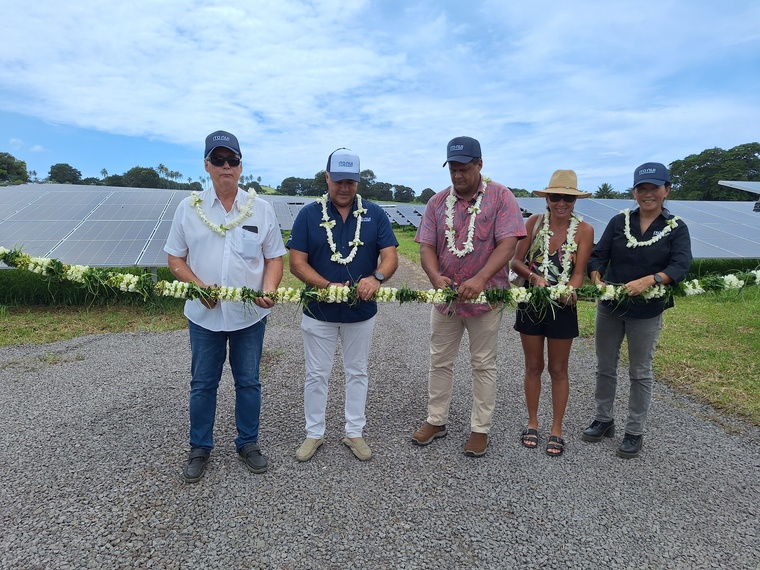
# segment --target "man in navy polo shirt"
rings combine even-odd
[[[398,265],[396,248],[398,244],[387,216],[382,208],[364,200],[357,194],[360,171],[359,157],[343,147],[329,155],[325,175],[329,192],[316,201],[303,207],[295,220],[287,246],[290,251],[290,271],[309,287],[326,288],[332,285],[357,285],[358,304],[313,302],[304,307],[302,325],[306,371],[304,403],[307,436],[295,455],[300,462],[309,460],[323,442],[329,376],[332,370],[337,341],[341,339],[346,386],[345,417],[345,437],[343,441],[359,460],[365,461],[371,459],[371,451],[363,438],[363,429],[366,423],[365,408],[368,385],[368,358],[377,310],[376,302],[370,300],[382,283],[394,273]]]

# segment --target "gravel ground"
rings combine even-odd
[[[0,492],[0,568],[273,568],[280,569],[515,568],[759,568],[760,438],[757,430],[721,416],[657,385],[641,457],[629,461],[614,456],[619,438],[588,445],[579,436],[592,417],[594,356],[590,340],[577,340],[571,359],[571,396],[565,423],[566,453],[558,459],[520,446],[518,437],[526,419],[522,390],[522,357],[512,311],[506,312],[500,335],[500,388],[489,450],[484,458],[467,458],[461,453],[469,431],[470,388],[468,362],[459,355],[448,436],[424,448],[412,445],[410,435],[426,417],[428,306],[382,306],[374,336],[365,436],[375,456],[363,464],[342,443],[342,375],[332,375],[326,442],[309,463],[298,463],[293,454],[303,438],[302,395],[303,363],[299,313],[291,306],[277,307],[271,317],[265,342],[261,444],[271,468],[263,475],[251,475],[234,455],[233,379],[226,368],[220,391],[214,451],[205,477],[195,486],[180,479],[188,446],[189,345],[187,332],[94,335],[43,346],[24,345],[0,349],[0,463],[4,480]],[[547,378],[540,416],[544,444],[551,412]]]

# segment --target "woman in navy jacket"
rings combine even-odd
[[[632,211],[626,210],[612,218],[594,249],[588,264],[589,276],[594,284],[612,284],[625,287],[628,296],[622,300],[600,301],[597,309],[595,339],[597,362],[595,398],[595,419],[582,435],[584,441],[597,442],[614,435],[614,404],[620,348],[624,337],[628,340],[630,387],[628,416],[623,440],[616,453],[623,458],[635,458],[641,450],[644,427],[651,402],[653,383],[652,363],[662,323],[662,313],[673,305],[672,296],[649,298],[644,293],[652,286],[678,283],[686,277],[692,261],[689,231],[684,222],[670,213],[663,205],[670,192],[671,183],[668,169],[661,163],[646,163],[635,169],[633,195],[639,207]]]

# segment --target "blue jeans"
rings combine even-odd
[[[628,347],[630,387],[628,413],[625,432],[634,435],[642,435],[652,399],[653,381],[652,364],[658,339],[662,324],[662,314],[648,319],[635,319],[620,317],[610,314],[601,306],[597,310],[595,339],[597,366],[595,398],[596,404],[596,420],[606,422],[614,419],[614,402],[617,388],[619,355],[623,339],[627,337]]]
[[[252,326],[234,331],[210,331],[188,320],[192,358],[191,365],[191,384],[189,408],[190,420],[190,448],[202,448],[210,450],[214,447],[213,432],[216,412],[217,392],[227,354],[227,345],[229,341],[229,361],[235,385],[235,410],[237,433],[235,444],[238,451],[247,443],[257,443],[258,439],[261,398],[261,387],[259,379],[259,372],[266,322],[266,317]]]

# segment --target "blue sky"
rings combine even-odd
[[[668,163],[713,147],[727,148],[760,140],[760,2],[749,0],[519,2],[487,1],[237,0],[135,0],[120,3],[5,0],[3,8],[3,47],[0,51],[0,152],[10,152],[43,178],[54,163],[69,163],[87,176],[122,173],[134,166],[165,166],[197,181],[203,175],[203,138],[214,129],[235,132],[242,144],[244,171],[275,187],[287,176],[311,177],[324,167],[328,154],[341,145],[353,149],[380,181],[411,186],[418,194],[427,186],[439,191],[450,182],[443,164],[447,140],[463,134],[479,138],[484,151],[484,174],[509,186],[532,190],[545,187],[554,169],[571,168],[578,172],[580,187],[594,192],[603,181],[622,191],[631,185],[633,168],[648,160]]]

